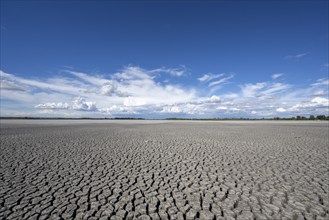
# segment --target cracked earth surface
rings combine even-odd
[[[147,123],[135,121],[98,123],[93,121],[82,123],[62,123],[44,122],[36,125],[15,123],[1,121],[0,171],[0,219],[186,219],[228,219],[271,219],[314,220],[329,219],[329,204],[328,123],[268,122],[181,122]]]

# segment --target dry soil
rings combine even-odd
[[[0,219],[219,219],[290,219],[294,220],[329,219],[329,157],[328,122],[200,122],[178,121],[39,121],[1,120],[0,170]]]

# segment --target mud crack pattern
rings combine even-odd
[[[54,124],[24,125],[1,122],[0,171],[0,219],[188,219],[214,219],[221,220],[242,219],[271,219],[314,220],[329,219],[328,185],[329,181],[328,146],[328,123],[323,123],[225,122],[187,122],[147,123],[138,122],[116,123],[98,123],[92,122],[81,124]]]

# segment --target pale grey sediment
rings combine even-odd
[[[329,219],[329,143],[328,136],[329,128],[327,122],[196,122],[182,121],[13,121],[2,120],[1,125],[0,166],[0,219],[291,219],[295,220],[312,219]]]

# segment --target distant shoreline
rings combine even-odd
[[[277,117],[271,118],[162,118],[164,119],[158,118],[149,118],[151,119],[143,118],[124,117],[104,118],[92,118],[86,117],[76,118],[54,117],[0,117],[0,120],[173,120],[194,121],[234,121],[240,120],[243,121],[262,121],[271,120],[278,121],[282,120],[303,121],[327,121],[329,120],[329,116],[319,115],[320,116],[315,116],[307,118],[302,116],[293,117],[289,118],[281,118]]]

